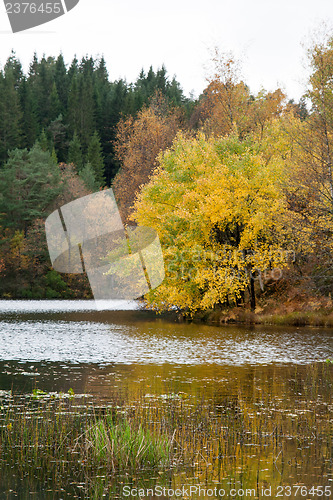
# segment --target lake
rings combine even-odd
[[[233,467],[225,461],[222,475],[215,476],[216,464],[207,466],[205,480],[202,467],[195,473],[187,470],[170,472],[165,484],[177,486],[204,484],[208,487],[224,484],[225,497],[244,498],[242,488],[256,483],[256,495],[262,496],[272,488],[271,497],[314,498],[320,496],[320,489],[309,490],[322,485],[328,496],[332,482],[332,364],[327,361],[333,358],[333,330],[322,328],[230,325],[218,326],[177,322],[175,315],[157,318],[153,312],[142,310],[136,302],[115,301],[105,305],[105,310],[97,311],[94,301],[0,301],[0,404],[7,404],[11,397],[30,394],[37,389],[47,392],[66,393],[72,389],[76,395],[86,395],[98,405],[106,405],[117,398],[129,403],[136,401],[153,401],[182,395],[184,403],[190,405],[203,401],[215,408],[239,408],[254,419],[261,407],[271,415],[266,417],[290,426],[290,439],[285,438],[280,452],[275,450],[269,444],[261,450],[251,442],[241,453],[235,449]],[[0,493],[7,498],[58,498],[71,497],[72,493],[51,488],[47,490],[36,484],[25,485],[24,478],[13,477],[12,470],[1,474]],[[323,432],[314,439],[306,438],[302,417],[307,413],[318,420],[318,428]],[[119,490],[120,478],[114,478],[110,498],[125,498]],[[77,489],[78,498],[99,498],[91,493],[78,493],[83,489]],[[231,480],[238,484],[235,495],[230,494]],[[287,486],[302,485],[306,489],[283,490]],[[203,498],[193,490],[192,498]],[[260,470],[260,489],[257,485]],[[280,496],[275,489],[281,486]],[[223,498],[221,493],[212,498]],[[297,434],[303,437],[297,443]],[[244,472],[245,463],[248,479]]]

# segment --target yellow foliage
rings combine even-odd
[[[149,183],[142,190],[135,204],[134,218],[139,224],[157,229],[162,243],[166,266],[166,279],[158,289],[151,292],[147,298],[149,303],[159,309],[177,307],[191,311],[209,308],[225,303],[228,299],[239,299],[249,285],[251,276],[262,276],[268,270],[287,265],[287,231],[281,222],[286,211],[285,200],[281,190],[279,181],[282,169],[282,161],[266,161],[257,142],[250,138],[241,142],[236,135],[222,139],[206,138],[202,135],[195,139],[189,139],[179,134],[172,147],[159,157],[159,164]]]

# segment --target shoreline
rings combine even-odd
[[[333,307],[331,304],[311,309],[310,305],[298,304],[291,308],[287,306],[290,310],[282,313],[280,304],[280,311],[273,308],[268,312],[259,307],[257,311],[253,312],[247,308],[237,307],[225,309],[198,311],[191,316],[185,312],[179,310],[159,311],[144,306],[141,300],[137,301],[131,301],[131,304],[136,303],[137,307],[128,308],[124,307],[109,309],[100,309],[96,311],[102,313],[128,311],[150,313],[152,317],[178,323],[200,323],[209,325],[222,326],[227,324],[252,325],[300,326],[308,326],[329,328],[333,328]],[[7,304],[11,303],[36,302],[40,304],[52,302],[95,302],[92,300],[79,299],[47,300],[25,299],[0,299],[0,301]],[[19,312],[13,308],[11,312]],[[82,312],[89,312],[83,309]],[[308,307],[307,311],[304,307]]]
[[[196,313],[191,320],[195,322],[202,322],[207,324],[222,325],[228,324],[257,325],[295,326],[308,326],[329,328],[333,328],[333,309],[313,311],[296,310],[284,313],[278,313],[252,312],[248,309],[236,308],[223,311],[211,311]],[[185,317],[183,320],[188,321]]]

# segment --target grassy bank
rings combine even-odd
[[[238,308],[233,309],[219,310],[196,313],[191,321],[200,322],[204,322],[208,324],[217,324],[221,325],[230,323],[249,324],[286,325],[284,326],[312,326],[333,328],[333,313],[332,309],[321,309],[314,311],[307,311],[297,310],[283,313],[259,312],[253,312],[248,309]],[[186,321],[185,316],[180,316],[181,321]]]

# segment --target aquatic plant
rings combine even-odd
[[[198,399],[184,393],[157,394],[141,395],[135,400],[115,400],[103,405],[73,394],[54,395],[38,393],[38,397],[27,398],[6,394],[0,402],[0,481],[4,471],[12,470],[21,478],[43,482],[52,481],[53,486],[95,488],[102,491],[122,478],[124,484],[132,478],[156,477],[156,472],[171,474],[178,482],[177,473],[191,468],[193,477],[219,481],[240,481],[253,489],[268,480],[280,481],[280,476],[272,472],[288,470],[288,477],[297,478],[300,474],[312,481],[314,471],[320,471],[321,484],[328,480],[333,458],[332,412],[333,406],[332,396],[333,374],[332,363],[323,362],[309,365],[305,378],[299,377],[296,369],[293,377],[287,380],[292,389],[284,395],[258,391],[251,400],[239,389],[237,394]]]

